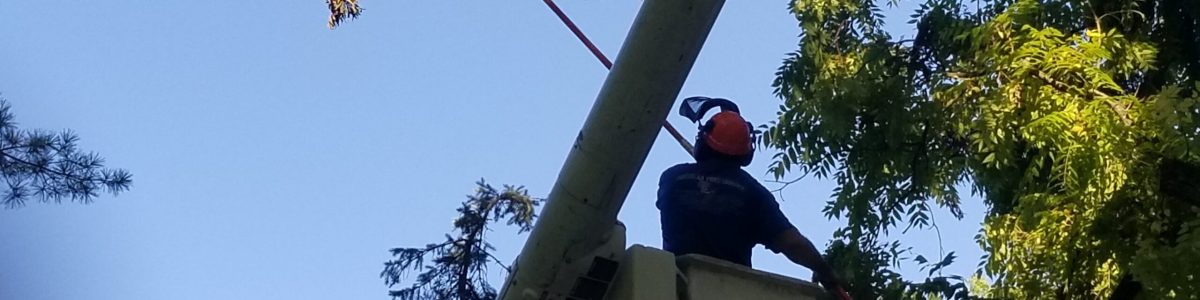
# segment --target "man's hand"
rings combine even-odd
[[[824,273],[818,273],[814,272],[813,281],[821,284],[830,294],[834,295],[835,299],[842,300],[853,300],[845,290],[847,286],[844,282],[831,271],[828,271]]]
[[[826,271],[825,273],[818,273],[814,272],[813,280],[818,283],[822,285],[826,290],[833,292],[839,290],[844,290],[846,286],[844,282],[840,280],[837,276],[830,271]]]

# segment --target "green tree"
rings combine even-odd
[[[524,187],[504,185],[501,191],[480,180],[475,191],[457,210],[461,215],[453,221],[454,233],[445,235],[445,241],[415,248],[395,248],[390,250],[394,258],[384,263],[384,269],[380,275],[389,288],[403,284],[406,276],[413,272],[421,271],[413,283],[401,289],[389,291],[392,298],[406,300],[431,299],[484,300],[497,298],[496,291],[486,280],[489,265],[493,263],[509,271],[507,266],[491,253],[496,249],[485,239],[491,224],[502,222],[517,227],[519,234],[532,230],[536,207],[540,204],[540,200],[530,197]]]
[[[926,278],[923,282],[908,282],[889,270],[907,248],[886,236],[892,231],[932,227],[931,209],[944,209],[961,218],[961,186],[982,197],[988,209],[977,241],[985,252],[980,271],[993,281],[988,297],[1024,299],[1174,298],[1197,299],[1200,294],[1200,130],[1200,7],[1194,0],[925,0],[908,21],[916,27],[910,38],[895,38],[883,30],[884,16],[875,0],[796,0],[789,5],[803,32],[797,51],[785,59],[773,84],[782,102],[777,119],[767,127],[763,143],[777,150],[771,171],[779,179],[796,172],[834,180],[838,186],[824,211],[828,217],[847,219],[847,225],[837,231],[828,255],[843,268],[857,298],[967,297],[967,285],[979,285],[958,276]]]
[[[43,203],[53,202],[58,203],[65,199],[75,202],[89,203],[102,192],[108,192],[115,195],[128,189],[132,183],[132,175],[125,170],[104,168],[104,159],[95,153],[82,152],[77,148],[78,136],[69,131],[51,132],[40,130],[25,130],[18,128],[9,104],[6,100],[0,98],[0,174],[3,178],[5,190],[0,194],[0,200],[6,209],[23,207],[30,198]]]

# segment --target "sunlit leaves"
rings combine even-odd
[[[358,0],[326,0],[330,13],[327,25],[331,30],[342,23],[358,17],[361,13],[362,9],[358,4]]]
[[[1192,249],[1175,246],[1185,235],[1176,230],[1197,217],[1180,213],[1199,205],[1179,176],[1200,183],[1200,174],[1167,170],[1200,169],[1199,117],[1200,55],[1180,49],[1200,49],[1200,41],[1179,32],[1200,32],[1194,22],[1173,12],[1183,2],[1116,0],[1089,2],[1043,0],[925,1],[911,18],[918,30],[911,39],[897,40],[883,33],[872,0],[810,0],[791,3],[803,31],[798,51],[786,58],[773,85],[783,102],[762,143],[779,150],[770,169],[778,178],[794,171],[834,180],[838,185],[824,213],[848,222],[834,237],[854,247],[831,247],[830,256],[848,251],[861,259],[888,257],[883,238],[892,227],[917,228],[932,226],[929,201],[958,214],[958,186],[967,185],[984,198],[989,209],[979,241],[987,254],[982,268],[996,284],[986,292],[993,297],[1034,298],[1055,295],[1086,298],[1105,297],[1126,282],[1144,281],[1181,271],[1136,267],[1135,253],[1168,253],[1179,256]],[[890,293],[877,280],[901,280],[878,264],[879,276],[854,282],[877,287],[871,292],[857,289],[869,298]],[[1182,295],[1184,281],[1171,280],[1146,288],[1146,295]],[[1200,276],[1200,268],[1182,271],[1182,279]]]

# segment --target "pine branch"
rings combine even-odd
[[[91,199],[98,196],[97,190],[106,190],[115,195],[128,189],[132,182],[131,175],[125,170],[104,168],[103,159],[93,153],[83,154],[77,150],[75,144],[79,138],[69,131],[53,134],[40,131],[24,131],[17,128],[7,102],[0,98],[0,146],[0,172],[8,186],[8,190],[3,196],[4,207],[11,209],[23,206],[29,196],[38,196],[43,203],[52,200],[58,202],[67,197],[85,203],[90,203]],[[31,194],[29,186],[35,191]]]
[[[384,270],[380,275],[389,287],[399,284],[407,272],[422,270],[413,284],[403,289],[388,292],[395,299],[410,300],[431,298],[464,300],[491,299],[495,297],[494,289],[484,280],[488,263],[494,263],[511,272],[510,267],[492,253],[493,248],[486,240],[486,234],[489,230],[488,224],[503,221],[516,226],[521,233],[530,227],[534,218],[533,209],[541,202],[529,196],[523,188],[505,185],[502,192],[482,181],[477,182],[476,194],[469,197],[457,210],[461,215],[453,221],[455,232],[446,235],[446,241],[439,244],[431,244],[423,248],[396,248],[391,251],[398,259],[386,262]],[[435,256],[428,267],[421,263],[429,255]]]

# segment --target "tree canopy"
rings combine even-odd
[[[771,170],[779,179],[796,172],[834,180],[838,186],[825,210],[828,217],[845,218],[848,224],[837,232],[829,256],[843,266],[857,298],[908,298],[940,293],[942,297],[966,297],[963,277],[931,278],[921,283],[906,282],[889,270],[905,247],[886,235],[895,230],[929,227],[932,208],[944,209],[961,218],[962,187],[982,197],[988,209],[977,241],[986,253],[980,271],[992,280],[991,297],[1027,299],[1056,298],[1085,299],[1131,297],[1196,299],[1200,293],[1200,164],[1200,4],[1190,0],[926,0],[908,21],[916,27],[911,36],[895,37],[885,32],[881,5],[896,5],[872,0],[799,0],[789,3],[802,31],[798,50],[784,60],[773,86],[782,100],[777,119],[766,127],[763,143],[777,150]]]
[[[53,202],[58,203],[65,199],[75,202],[89,203],[102,192],[117,194],[128,189],[132,183],[132,176],[127,170],[104,168],[104,159],[97,154],[78,150],[77,143],[80,138],[71,131],[53,132],[42,130],[27,130],[19,128],[9,104],[4,99],[0,99],[0,174],[3,178],[4,190],[0,194],[0,201],[7,210],[22,207],[30,199],[40,202]]]

